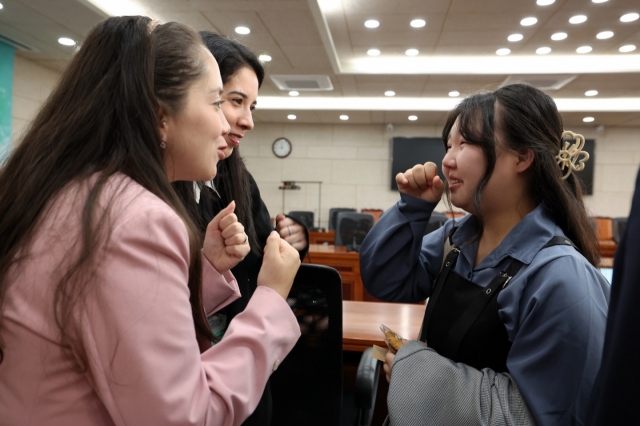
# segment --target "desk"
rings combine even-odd
[[[314,244],[322,244],[326,243],[333,246],[335,239],[335,231],[331,230],[326,232],[316,231],[309,231],[309,243],[313,245]]]
[[[383,334],[379,327],[381,323],[385,325],[406,339],[417,339],[424,315],[425,305],[395,303],[378,303],[344,300],[343,305],[343,350],[361,352],[375,344],[386,348]]]

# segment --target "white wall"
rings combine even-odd
[[[44,67],[32,61],[16,56],[14,64],[14,71],[12,125],[12,138],[14,145],[18,142],[22,133],[48,96],[60,77],[60,73]]]
[[[277,189],[283,180],[297,181],[322,180],[322,193],[321,226],[327,227],[329,207],[379,208],[385,210],[395,203],[399,197],[397,192],[390,189],[390,139],[395,136],[417,136],[440,137],[441,128],[433,126],[395,126],[393,132],[386,132],[386,125],[353,125],[347,124],[329,125],[281,124],[258,123],[255,129],[247,133],[241,145],[241,151],[249,169],[258,183],[263,198],[272,216],[282,211],[282,193],[286,191],[284,211],[305,210],[315,211],[317,224],[318,198],[317,185],[300,184],[301,190],[285,191]],[[608,128],[600,135],[591,127],[570,129],[596,141],[594,180],[594,194],[585,198],[591,215],[610,216],[614,217],[628,215],[637,172],[640,164],[640,128],[632,127]],[[293,148],[291,155],[284,159],[275,158],[271,150],[271,145],[277,137],[286,137],[292,142]],[[442,203],[436,209],[442,212],[446,209]]]
[[[318,214],[318,185],[300,184],[301,190],[284,191],[277,189],[283,180],[304,181],[322,181],[322,195],[321,226],[327,227],[329,207],[381,208],[385,210],[398,200],[398,193],[390,189],[390,139],[394,136],[416,136],[439,137],[441,129],[435,126],[395,126],[394,132],[386,132],[386,125],[358,125],[348,124],[330,125],[280,124],[258,123],[242,142],[241,150],[249,169],[258,183],[264,200],[273,217],[282,210],[282,195],[285,191],[285,211],[310,210]],[[640,127],[607,128],[604,133],[598,135],[593,127],[569,129],[596,140],[594,195],[586,197],[587,206],[592,215],[617,217],[628,215],[637,171],[640,164]],[[60,74],[21,57],[15,57],[12,130],[14,144],[36,113],[59,79]],[[272,141],[281,136],[287,137],[293,144],[292,154],[284,159],[275,158],[271,150]],[[437,209],[442,211],[446,208],[441,204]]]

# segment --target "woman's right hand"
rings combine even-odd
[[[285,299],[287,298],[295,276],[301,263],[299,252],[283,239],[282,240],[276,231],[272,231],[269,236],[264,251],[263,262],[257,280],[257,285],[268,287],[276,291]]]
[[[432,162],[427,162],[423,165],[417,165],[403,173],[396,174],[396,181],[400,192],[430,202],[435,203],[439,202],[442,196],[444,188],[444,184],[437,172],[438,170],[437,165]]]

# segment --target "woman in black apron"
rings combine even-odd
[[[600,361],[609,290],[608,284],[594,266],[599,260],[596,237],[585,210],[576,173],[589,155],[581,150],[585,140],[581,136],[563,132],[562,121],[552,99],[539,90],[525,85],[513,85],[465,99],[450,115],[442,134],[447,152],[442,162],[444,181],[433,163],[420,164],[396,177],[402,199],[383,216],[363,242],[360,253],[362,278],[366,288],[375,296],[388,301],[416,302],[429,298],[420,336],[404,345],[396,355],[388,354],[385,369],[390,381],[388,400],[390,425],[441,425],[508,424],[569,425],[584,422],[588,399]],[[472,213],[425,236],[426,225],[443,192],[449,204]],[[576,142],[563,142],[568,137]]]

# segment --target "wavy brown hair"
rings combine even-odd
[[[63,74],[60,81],[33,121],[18,147],[13,151],[0,173],[0,310],[10,283],[9,271],[21,261],[17,256],[27,252],[37,225],[46,211],[46,207],[71,182],[89,182],[89,177],[95,177],[83,206],[81,237],[72,250],[76,255],[55,287],[54,311],[56,323],[61,333],[61,344],[80,359],[80,369],[86,368],[85,357],[72,331],[73,320],[83,308],[83,298],[95,282],[90,278],[95,274],[99,260],[98,253],[106,248],[111,231],[108,217],[109,205],[104,212],[99,206],[100,195],[109,179],[116,173],[125,174],[173,208],[187,226],[190,242],[189,288],[194,321],[197,335],[212,338],[202,307],[201,258],[199,252],[202,244],[199,232],[170,184],[164,169],[159,130],[159,110],[164,109],[173,115],[179,113],[184,105],[188,88],[207,73],[202,57],[203,47],[199,34],[184,25],[171,23],[156,26],[152,31],[148,17],[114,17],[105,20],[93,28]]]
[[[496,133],[500,133],[503,142],[506,148],[514,151],[529,150],[534,153],[534,160],[530,168],[529,190],[536,204],[544,203],[552,218],[590,263],[596,266],[600,259],[596,233],[589,219],[583,200],[581,182],[574,172],[566,180],[562,180],[562,171],[557,163],[556,157],[563,143],[563,121],[552,98],[540,90],[526,84],[512,84],[491,92],[477,94],[465,99],[451,112],[443,129],[442,137],[446,149],[451,129],[457,119],[460,133],[468,143],[480,146],[487,161],[487,168],[474,194],[474,203],[481,234],[484,224],[481,207],[482,191],[486,186],[494,170],[496,159]],[[446,185],[445,195],[450,206],[450,194]]]

